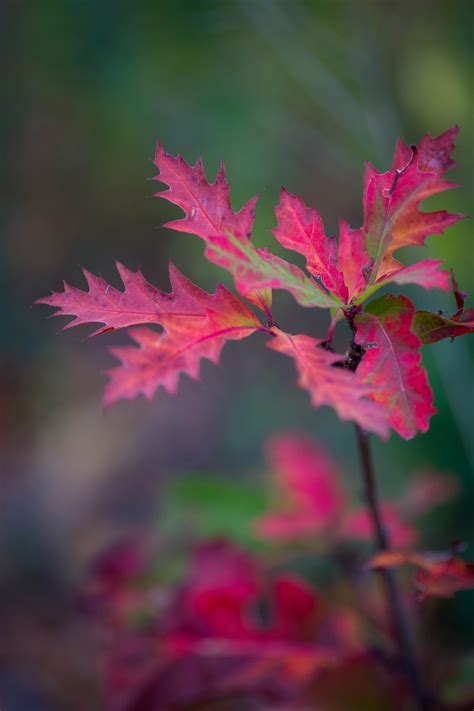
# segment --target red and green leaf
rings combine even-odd
[[[342,274],[338,267],[338,249],[335,237],[326,237],[321,217],[315,209],[307,207],[301,198],[290,193],[283,187],[280,193],[280,202],[275,211],[277,219],[277,227],[272,231],[282,246],[299,253],[305,257],[307,270],[320,281],[327,291],[335,295],[343,302],[347,302],[347,291]]]
[[[220,167],[215,182],[211,185],[207,180],[201,160],[191,167],[181,156],[174,157],[166,153],[158,143],[154,163],[161,173],[155,178],[169,186],[168,190],[155,194],[182,208],[185,213],[185,218],[166,223],[165,227],[195,234],[206,242],[205,256],[212,262],[228,270],[233,275],[238,291],[263,311],[271,304],[271,289],[276,288],[288,290],[301,305],[327,307],[334,305],[334,301],[300,269],[263,249],[256,249],[251,242],[256,197],[251,199],[238,213],[233,211],[230,201],[229,185],[226,179],[224,165]]]
[[[205,358],[216,364],[219,360],[221,351],[227,340],[239,340],[250,335],[260,328],[259,321],[246,305],[224,287],[220,285],[212,296],[212,307],[206,306],[204,314],[178,317],[171,314],[162,316],[160,322],[164,329],[164,333],[158,333],[148,328],[133,329],[128,333],[138,346],[113,347],[111,351],[122,364],[107,371],[110,381],[106,387],[104,397],[104,405],[108,406],[120,399],[132,399],[142,393],[148,400],[153,397],[158,387],[162,386],[171,394],[176,393],[180,374],[184,373],[194,379],[199,379],[200,360]]]
[[[174,267],[170,265],[171,293],[161,292],[146,281],[140,272],[132,272],[118,263],[118,268],[124,284],[124,291],[120,291],[109,285],[101,278],[85,273],[90,289],[86,292],[65,284],[65,290],[38,301],[60,309],[54,315],[74,315],[75,319],[67,327],[91,323],[103,323],[105,327],[94,333],[141,323],[154,323],[163,327],[165,332],[159,333],[149,328],[133,329],[129,332],[138,347],[131,346],[111,349],[122,364],[109,371],[110,382],[105,391],[104,404],[109,405],[121,398],[132,399],[140,393],[151,399],[160,384],[170,393],[176,392],[180,374],[185,373],[194,378],[198,378],[201,358],[207,358],[216,363],[226,341],[244,338],[260,328],[261,324],[247,305],[220,284],[213,295],[197,287]]]
[[[424,344],[432,344],[445,339],[453,339],[462,335],[470,334],[474,333],[474,308],[463,313],[459,319],[449,318],[437,313],[423,310],[416,312],[413,324],[413,329]]]
[[[104,327],[90,335],[97,335],[106,331],[147,323],[161,324],[161,318],[168,314],[178,317],[204,315],[206,307],[212,305],[212,297],[194,284],[170,263],[169,272],[172,293],[162,292],[147,281],[140,271],[133,272],[117,261],[116,266],[124,287],[123,292],[107,283],[102,277],[98,277],[84,269],[83,272],[89,288],[85,291],[64,282],[64,292],[53,292],[48,296],[38,299],[36,304],[44,304],[58,309],[52,316],[74,316],[75,318],[64,326],[62,330],[85,324],[102,323]]]
[[[366,168],[364,194],[364,225],[358,230],[351,230],[342,224],[338,259],[349,291],[353,298],[364,299],[379,286],[392,281],[399,283],[416,283],[427,288],[447,288],[446,272],[433,272],[433,264],[427,261],[404,269],[393,255],[401,247],[423,244],[429,235],[443,233],[445,229],[460,219],[462,215],[450,214],[445,211],[424,212],[420,210],[420,205],[426,198],[456,186],[444,179],[444,173],[455,165],[450,157],[459,128],[455,127],[434,138],[427,134],[417,147],[409,147],[399,141],[397,145],[393,167],[387,173],[379,173],[369,164]]]
[[[427,344],[431,344],[447,338],[451,339],[474,332],[474,309],[464,309],[466,293],[460,291],[456,279],[452,273],[452,285],[453,293],[456,305],[456,312],[450,317],[443,316],[443,313],[436,313],[422,310],[417,312],[414,317],[413,328],[423,343]]]
[[[388,431],[387,419],[383,408],[367,399],[374,392],[372,384],[366,384],[358,374],[334,366],[342,357],[321,347],[322,341],[306,335],[291,335],[275,328],[273,339],[267,343],[269,347],[288,356],[293,359],[299,375],[298,384],[309,392],[312,404],[316,407],[323,405],[331,405],[342,420],[352,420],[365,429],[386,438]]]
[[[356,342],[366,350],[365,354],[357,370],[360,379],[366,386],[375,388],[368,396],[385,409],[390,424],[404,439],[410,439],[419,431],[425,432],[428,428],[430,418],[435,412],[432,402],[432,394],[425,370],[421,365],[420,340],[411,330],[415,310],[413,304],[404,296],[396,297],[387,294],[369,303],[364,312],[357,315],[355,321],[357,329]]]
[[[332,331],[347,304],[358,305],[386,283],[416,283],[428,288],[448,288],[448,277],[439,260],[425,260],[405,268],[392,257],[395,249],[411,244],[422,244],[428,234],[440,232],[460,217],[443,212],[423,213],[418,209],[422,200],[452,186],[444,180],[444,173],[454,165],[450,157],[457,127],[436,138],[425,136],[416,150],[399,142],[392,170],[381,175],[368,165],[365,178],[364,225],[355,231],[341,220],[339,245],[325,234],[320,214],[282,188],[274,234],[282,246],[305,256],[307,272],[264,249],[256,249],[251,241],[256,198],[251,199],[239,212],[233,210],[223,164],[213,184],[208,183],[201,160],[191,167],[182,157],[169,156],[158,143],[155,160],[160,179],[169,189],[156,194],[183,209],[184,217],[165,225],[178,231],[194,233],[205,241],[207,258],[231,272],[238,291],[269,316],[269,324],[275,324],[270,311],[272,289],[287,289],[302,306],[330,308],[333,314]],[[64,328],[91,323],[103,324],[95,333],[144,324],[157,324],[165,330],[161,333],[145,328],[130,331],[136,345],[113,349],[122,364],[112,369],[105,397],[106,404],[141,393],[150,398],[160,385],[172,393],[177,389],[180,372],[197,379],[202,357],[216,362],[226,340],[242,338],[263,327],[246,305],[221,286],[212,296],[191,283],[174,268],[170,267],[171,293],[162,292],[147,282],[140,272],[133,272],[116,263],[124,286],[122,291],[84,270],[88,291],[64,284],[64,290],[38,300],[57,309],[56,314],[75,317]],[[386,437],[389,424],[406,438],[426,429],[433,409],[425,371],[420,367],[419,338],[412,332],[413,306],[404,298],[385,297],[372,303],[356,320],[358,343],[368,350],[356,374],[340,367],[342,358],[322,348],[322,342],[305,335],[291,336],[276,328],[269,346],[295,359],[300,385],[309,391],[313,405],[330,404],[342,419],[353,420],[363,428]],[[463,310],[464,297],[456,286],[457,313],[450,319],[419,311],[414,324],[426,343],[472,331],[473,312]]]
[[[455,165],[451,155],[459,128],[455,127],[434,138],[428,134],[424,136],[418,147],[409,148],[399,140],[392,170],[381,175],[369,166],[367,184],[364,202],[365,221],[364,226],[367,238],[367,251],[374,263],[371,276],[371,281],[391,273],[401,266],[393,257],[394,252],[404,246],[424,244],[426,237],[432,234],[442,234],[445,228],[460,219],[461,215],[449,215],[446,211],[421,212],[419,208],[422,201],[431,196],[456,186],[444,180],[444,173]]]

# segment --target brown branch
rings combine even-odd
[[[379,570],[385,589],[393,632],[396,638],[401,665],[409,682],[418,707],[420,711],[430,711],[433,707],[433,700],[423,685],[417,658],[414,638],[406,612],[403,605],[400,591],[394,571],[390,569]],[[369,435],[356,424],[356,430],[364,497],[373,526],[376,547],[380,551],[389,550],[390,546],[388,536],[383,524],[377,492],[375,474],[371,452]],[[355,342],[356,331],[355,316],[361,307],[351,307],[345,313],[352,335],[346,359],[334,365],[354,371],[356,370],[365,353],[364,349]]]
[[[423,685],[417,658],[414,639],[407,615],[404,609],[399,588],[394,571],[390,569],[381,569],[380,573],[385,589],[391,618],[392,628],[396,638],[401,664],[412,689],[420,711],[428,711],[433,708],[433,700]],[[388,536],[382,521],[376,487],[375,476],[370,446],[369,435],[355,424],[362,476],[364,496],[373,525],[376,546],[379,551],[389,550],[390,546]]]

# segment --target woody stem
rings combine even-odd
[[[422,683],[415,647],[413,633],[403,605],[399,587],[393,569],[383,569],[379,571],[383,582],[387,599],[393,632],[396,638],[400,661],[410,685],[420,711],[428,711],[433,708],[432,699]],[[389,550],[390,546],[388,536],[383,524],[377,492],[374,468],[370,444],[369,435],[355,424],[363,487],[363,493],[373,526],[376,547],[380,551]]]

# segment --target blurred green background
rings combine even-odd
[[[190,474],[197,483],[195,508],[220,515],[217,531],[226,526],[221,494],[207,483],[210,474],[254,491],[263,475],[262,442],[271,431],[301,430],[325,442],[345,466],[349,485],[358,490],[354,432],[328,409],[311,410],[307,394],[296,388],[292,364],[264,347],[261,338],[227,345],[219,368],[204,362],[200,384],[184,379],[176,399],[161,392],[153,402],[122,403],[104,414],[100,402],[105,370],[112,361],[104,346],[127,338],[123,333],[88,341],[79,329],[57,336],[59,321],[44,321],[45,310],[29,308],[34,299],[66,280],[83,286],[80,264],[118,284],[112,258],[143,269],[146,277],[166,290],[168,258],[205,289],[227,279],[226,273],[203,259],[200,239],[160,228],[177,210],[152,196],[158,184],[147,181],[157,173],[150,161],[158,136],[169,152],[181,152],[190,163],[202,154],[209,177],[214,177],[220,158],[225,158],[235,208],[259,192],[255,236],[258,245],[273,245],[274,208],[281,183],[321,211],[329,233],[336,229],[338,216],[360,225],[363,165],[369,159],[380,171],[389,165],[397,135],[413,144],[427,131],[437,134],[457,122],[462,127],[455,156],[460,166],[449,176],[463,187],[431,201],[433,206],[470,214],[473,189],[473,5],[471,0],[97,0],[3,1],[1,31],[5,95],[0,120],[5,143],[1,170],[5,185],[1,218],[3,295],[0,373],[2,467],[0,544],[3,645],[0,689],[7,710],[75,708],[80,690],[94,707],[92,655],[79,666],[75,654],[82,631],[71,612],[74,586],[81,579],[84,563],[107,542],[127,533],[143,530],[171,512],[180,517],[180,488],[189,508],[190,488],[183,483]],[[381,489],[395,496],[416,469],[432,468],[459,476],[462,494],[428,523],[427,542],[434,548],[445,548],[453,538],[468,541],[474,556],[472,341],[463,338],[424,350],[438,412],[428,433],[406,444],[394,434],[388,444],[375,446]],[[430,237],[425,255],[447,259],[461,286],[474,297],[472,222],[464,220],[442,237]],[[440,608],[438,624],[452,644],[466,646],[474,629],[473,595],[465,592]],[[298,308],[287,295],[276,293],[275,311],[283,328],[324,334],[326,315]],[[419,307],[452,309],[450,295],[425,293],[415,287],[406,290]],[[46,666],[40,660],[59,638],[61,649]],[[256,507],[252,497],[243,494],[242,506]]]

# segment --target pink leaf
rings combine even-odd
[[[453,339],[460,336],[474,333],[474,309],[465,311],[460,319],[456,320],[442,316],[440,314],[422,310],[416,312],[413,324],[413,330],[424,344],[431,344],[448,338]]]
[[[110,285],[101,277],[96,276],[84,269],[84,274],[89,288],[87,292],[64,283],[64,292],[54,292],[50,295],[37,300],[36,304],[44,304],[59,309],[52,315],[57,316],[71,315],[76,318],[65,325],[65,329],[83,324],[102,323],[105,328],[98,330],[91,335],[96,335],[108,330],[146,323],[159,323],[161,315],[170,313],[177,314],[191,314],[202,313],[201,296],[205,293],[186,279],[171,265],[170,270],[170,277],[173,291],[178,293],[167,294],[152,286],[143,276],[140,271],[133,272],[117,261],[116,266],[125,288],[121,291]]]
[[[391,426],[405,439],[410,439],[419,431],[425,432],[428,428],[430,418],[435,412],[432,402],[432,394],[425,370],[421,365],[420,340],[411,330],[415,306],[406,298],[387,295],[378,298],[369,304],[364,312],[357,315],[355,322],[357,329],[356,342],[364,348],[366,352],[358,368],[357,372],[364,385],[375,388],[369,397],[385,409]]]
[[[345,302],[347,298],[347,293],[342,274],[339,270],[337,263],[337,243],[335,237],[326,237],[323,224],[319,213],[315,210],[306,206],[302,199],[290,193],[283,187],[280,193],[280,202],[275,211],[277,219],[277,227],[272,231],[280,243],[284,247],[302,254],[305,258],[308,271],[314,276],[320,279],[325,288]]]
[[[159,324],[166,330],[163,334],[146,328],[130,330],[130,335],[139,347],[124,347],[111,350],[123,364],[109,371],[110,382],[105,391],[104,404],[109,405],[121,398],[131,399],[141,393],[150,399],[160,384],[170,393],[176,393],[180,373],[186,373],[193,378],[199,378],[200,359],[205,358],[217,363],[225,341],[244,338],[260,328],[261,324],[248,306],[220,284],[214,294],[209,294],[192,283],[171,264],[170,271],[171,293],[161,292],[146,281],[140,272],[132,272],[117,262],[117,267],[124,283],[124,292],[120,291],[109,285],[101,278],[85,272],[89,287],[87,292],[65,285],[65,292],[55,293],[37,301],[60,309],[55,315],[76,315],[75,319],[66,328],[82,324],[101,322],[107,327],[96,332],[143,323]]]
[[[340,220],[339,227],[339,235],[338,264],[344,276],[344,280],[348,290],[348,295],[349,299],[357,296],[364,291],[366,284],[366,270],[370,267],[371,261],[366,248],[366,235],[362,228],[356,229],[352,229],[344,220]]]
[[[373,176],[368,178],[364,201],[364,229],[367,236],[367,248],[369,256],[374,260],[373,279],[383,277],[399,268],[399,264],[392,256],[395,251],[404,246],[423,244],[427,236],[433,234],[442,234],[445,228],[460,219],[461,215],[450,215],[444,211],[421,212],[419,208],[421,202],[432,195],[442,192],[454,186],[444,180],[443,174],[456,164],[449,158],[454,146],[453,142],[459,130],[457,126],[434,138],[427,134],[416,148],[410,150],[398,143],[393,169],[386,173],[380,174],[373,171]]]
[[[382,408],[365,399],[373,390],[373,386],[365,384],[358,374],[350,372],[341,368],[333,367],[334,363],[341,361],[341,356],[330,352],[321,347],[322,341],[305,335],[290,335],[276,328],[273,339],[267,343],[269,347],[290,357],[294,360],[299,375],[298,384],[309,392],[312,404],[316,407],[325,404],[334,408],[342,420],[352,420],[365,429],[376,433],[383,437],[387,437],[387,421]]]
[[[155,165],[161,172],[156,179],[168,185],[169,190],[155,194],[181,207],[185,214],[185,218],[167,223],[166,227],[195,234],[202,238],[206,244],[205,256],[212,262],[228,270],[233,275],[238,291],[259,308],[266,310],[271,304],[271,288],[287,289],[302,306],[334,306],[334,299],[330,298],[295,265],[290,264],[264,250],[256,250],[251,241],[256,197],[249,201],[237,214],[230,205],[229,186],[225,177],[225,170],[222,164],[213,184],[208,183],[201,160],[193,166],[188,165],[180,155],[176,158],[164,152],[162,145],[158,144],[155,157]]]
[[[176,393],[180,374],[184,373],[198,380],[201,359],[206,358],[217,364],[222,348],[227,340],[238,340],[246,337],[260,328],[259,321],[246,305],[224,287],[220,285],[212,296],[198,289],[201,296],[201,310],[199,314],[183,315],[165,314],[160,316],[159,322],[164,328],[164,333],[158,333],[148,328],[132,329],[129,334],[138,346],[112,348],[111,352],[121,361],[121,365],[108,371],[110,381],[105,390],[104,405],[107,406],[122,398],[131,399],[141,393],[150,400],[161,384],[170,394]],[[192,284],[180,274],[178,279],[192,288]]]
[[[340,483],[341,476],[339,470],[322,447],[303,437],[289,434],[283,434],[272,437],[266,447],[267,456],[280,493],[281,503],[277,511],[263,515],[256,523],[256,531],[264,538],[287,538],[291,539],[316,533],[329,525],[333,528],[342,514],[345,502],[344,492]]]
[[[443,233],[445,229],[463,217],[458,214],[450,214],[445,211],[424,212],[420,210],[420,205],[426,198],[456,186],[444,180],[444,173],[455,165],[450,157],[459,128],[455,127],[435,138],[426,135],[417,147],[409,147],[398,141],[392,170],[379,174],[372,165],[367,163],[364,184],[364,225],[359,229],[353,230],[341,221],[339,252],[339,264],[351,297],[362,299],[366,287],[393,281],[400,283],[416,283],[427,288],[446,288],[446,277],[443,272],[436,274],[427,266],[428,260],[405,271],[400,263],[393,255],[401,247],[423,244],[429,235]]]
[[[449,272],[439,269],[439,266],[443,263],[442,260],[434,260],[428,259],[416,263],[407,267],[402,267],[390,273],[389,276],[377,279],[375,285],[382,286],[392,282],[400,285],[411,284],[416,284],[427,289],[438,288],[445,291],[449,291]]]

